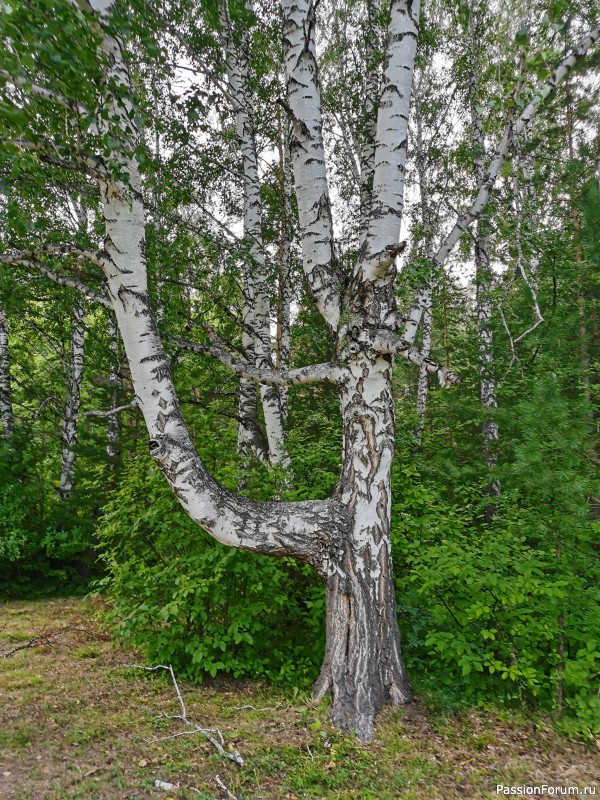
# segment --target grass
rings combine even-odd
[[[127,664],[143,662],[140,655],[115,647],[97,624],[93,607],[81,599],[54,600],[0,604],[0,653],[39,636],[40,644],[0,659],[0,799],[7,800],[144,800],[148,798],[211,800],[227,796],[216,775],[236,798],[274,800],[355,800],[452,800],[456,798],[497,798],[496,784],[575,787],[596,786],[600,775],[599,752],[560,735],[541,717],[513,719],[473,710],[452,714],[431,713],[418,703],[405,710],[387,710],[379,717],[375,742],[366,746],[334,729],[327,721],[327,704],[315,704],[305,695],[289,696],[264,684],[216,680],[201,686],[180,683],[190,719],[202,726],[221,728],[228,749],[238,749],[247,763],[241,768],[219,756],[212,745],[198,733],[155,741],[182,731],[182,724],[159,715],[180,713],[169,675],[127,668]],[[155,779],[179,786],[170,791],[154,788]]]

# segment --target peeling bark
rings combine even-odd
[[[392,360],[389,356],[371,358],[362,352],[349,366],[341,382],[341,406],[343,422],[343,463],[341,477],[334,496],[352,511],[353,524],[350,536],[336,551],[328,567],[327,594],[327,635],[325,660],[314,692],[318,698],[331,688],[333,699],[331,716],[334,723],[366,740],[372,739],[374,716],[386,704],[400,705],[411,701],[411,692],[401,655],[394,589],[390,531],[391,507],[391,471],[395,444],[394,407],[391,382]]]

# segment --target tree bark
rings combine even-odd
[[[62,434],[63,445],[61,459],[61,469],[59,491],[62,500],[67,500],[73,491],[78,433],[78,419],[81,400],[81,387],[83,378],[84,356],[84,305],[80,302],[76,302],[72,310],[71,355],[67,380],[67,394],[63,419]]]
[[[244,180],[244,236],[248,250],[248,259],[243,268],[243,344],[247,354],[258,368],[271,367],[270,288],[266,267],[262,231],[260,187],[252,97],[249,84],[248,43],[246,33],[242,32],[239,46],[234,42],[234,33],[228,11],[228,0],[223,0],[221,8],[222,23],[226,37],[226,63],[228,80],[234,104],[237,135],[241,150]],[[289,469],[291,464],[285,445],[285,434],[280,396],[277,387],[261,386],[260,391],[266,435],[266,449],[263,443],[258,421],[256,397],[256,385],[242,378],[240,382],[238,445],[244,462],[250,451],[260,458]]]
[[[108,324],[108,330],[110,361],[108,379],[109,383],[110,401],[109,410],[113,411],[119,407],[119,394],[118,359],[119,347],[118,330],[113,314],[109,311]],[[108,415],[107,426],[107,439],[106,450],[111,468],[117,465],[120,457],[120,444],[121,422],[120,413],[113,413]]]
[[[334,723],[366,741],[372,739],[374,717],[385,704],[400,705],[411,701],[411,692],[401,653],[394,587],[390,532],[391,504],[391,475],[395,438],[394,404],[392,390],[392,358],[388,356],[372,358],[362,352],[349,366],[341,382],[341,406],[343,422],[343,463],[341,477],[334,496],[352,512],[352,529],[333,557],[327,576],[327,618],[325,659],[315,689],[317,699],[331,688],[333,698],[331,716]]]
[[[7,315],[4,309],[0,307],[0,418],[2,423],[3,435],[8,443],[12,438],[14,430],[14,420],[12,399],[10,368],[9,332]]]

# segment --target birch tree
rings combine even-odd
[[[482,424],[482,441],[483,459],[490,474],[497,463],[496,444],[499,438],[499,426],[493,415],[498,405],[494,367],[492,320],[492,299],[493,275],[490,260],[490,226],[487,214],[483,210],[475,225],[474,241],[476,279],[476,309],[479,364],[479,390],[481,404],[487,417]],[[469,10],[468,35],[469,46],[468,53],[470,62],[467,71],[467,77],[471,122],[472,141],[475,152],[475,169],[477,182],[481,184],[485,176],[486,144],[482,121],[479,76],[481,72],[482,48],[481,44],[486,28],[488,10],[486,2],[473,2]],[[488,491],[491,496],[499,496],[501,489],[498,479],[492,479],[488,485]],[[486,510],[486,516],[490,517],[494,508],[490,505]]]
[[[63,417],[62,432],[63,447],[61,461],[61,470],[59,488],[61,499],[65,500],[71,495],[74,485],[74,475],[78,434],[78,421],[81,402],[81,389],[83,377],[84,359],[84,336],[85,332],[84,321],[85,310],[83,304],[78,302],[74,306],[72,312],[72,323],[70,357],[67,367],[67,394]]]
[[[3,434],[6,441],[10,441],[14,428],[14,418],[13,414],[10,367],[9,333],[7,315],[4,309],[0,307],[0,416],[2,424]]]
[[[103,241],[95,248],[69,242],[58,246],[37,241],[2,255],[5,264],[29,263],[54,281],[79,289],[87,298],[114,310],[137,402],[148,429],[150,453],[188,515],[217,540],[233,547],[273,556],[291,556],[312,566],[325,583],[327,603],[326,653],[314,691],[316,699],[332,692],[331,720],[366,741],[372,738],[375,715],[385,704],[400,705],[411,701],[411,689],[402,658],[394,588],[390,530],[392,469],[395,439],[395,417],[392,379],[395,355],[410,361],[449,386],[458,378],[415,347],[415,334],[422,312],[422,292],[407,315],[399,315],[396,304],[400,226],[404,209],[404,184],[412,81],[419,28],[419,0],[392,0],[389,6],[374,137],[366,169],[373,170],[360,248],[346,269],[336,249],[324,140],[316,39],[316,4],[309,0],[281,0],[286,96],[279,99],[291,126],[290,146],[305,280],[331,337],[331,360],[288,370],[232,354],[210,326],[203,327],[208,340],[183,343],[190,350],[214,356],[240,377],[268,387],[328,382],[338,389],[342,421],[342,466],[337,486],[330,499],[296,502],[257,502],[227,490],[213,478],[198,455],[182,413],[151,303],[147,269],[142,134],[133,79],[119,25],[119,10],[111,0],[77,0],[69,12],[69,25],[80,28],[92,47],[102,85],[100,103],[90,90],[73,100],[74,80],[52,81],[52,71],[9,61],[3,74],[5,101],[17,109],[25,96],[40,112],[15,132],[10,149],[57,168],[78,171],[97,184],[101,198]],[[460,238],[486,206],[512,138],[529,123],[541,103],[599,38],[600,30],[594,29],[560,62],[544,87],[525,99],[520,114],[508,120],[501,139],[481,175],[473,200],[444,235],[432,262],[441,267]],[[59,108],[70,126],[71,139],[58,150],[45,140],[39,121]],[[91,273],[64,273],[59,262],[69,258],[84,262]]]
[[[225,39],[225,60],[228,82],[234,110],[237,135],[242,156],[244,188],[244,238],[248,243],[248,261],[243,268],[242,346],[248,358],[257,368],[270,368],[272,364],[270,288],[262,232],[260,185],[253,106],[249,76],[248,36],[244,31],[236,35],[226,0],[221,3],[221,22]],[[289,469],[290,461],[285,448],[285,433],[279,387],[261,385],[260,390],[266,434],[266,453],[261,439],[256,404],[256,383],[249,379],[241,377],[239,412],[240,419],[238,441],[242,458],[252,451],[259,458]]]

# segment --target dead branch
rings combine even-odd
[[[53,646],[53,640],[67,633],[73,632],[82,633],[96,640],[102,640],[106,638],[86,628],[66,627],[47,634],[42,634],[7,651],[0,652],[0,658],[6,658],[22,650],[41,645]]]
[[[201,733],[212,744],[222,757],[226,758],[233,761],[240,766],[244,766],[244,761],[238,751],[227,752],[224,747],[225,741],[219,728],[203,728],[190,720],[187,715],[187,710],[172,667],[171,665],[158,665],[151,667],[132,664],[134,665],[125,665],[125,668],[140,669],[147,671],[155,671],[161,669],[168,671],[171,676],[172,681],[181,709],[181,714],[177,715],[171,715],[163,714],[159,717],[174,720],[179,720],[192,729],[191,733]],[[163,737],[165,740],[183,734],[175,734],[174,736]],[[159,741],[160,739],[150,741],[153,742]],[[214,736],[218,736],[219,741]]]
[[[219,775],[215,775],[215,781],[220,788],[225,791],[229,800],[238,800],[236,796],[232,793],[222,780]]]

